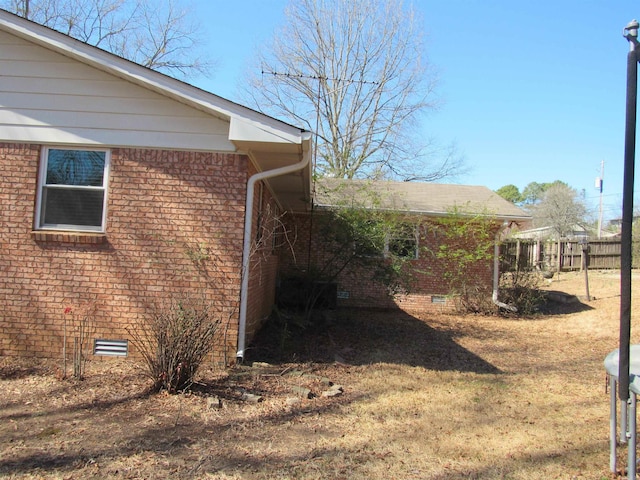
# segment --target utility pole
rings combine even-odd
[[[601,170],[600,177],[596,178],[596,186],[599,190],[599,212],[598,225],[597,236],[600,240],[602,232],[603,210],[603,189],[604,167],[604,159],[601,162]]]

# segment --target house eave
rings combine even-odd
[[[302,134],[301,144],[278,144],[266,142],[233,141],[237,146],[243,149],[250,158],[258,172],[267,172],[298,163],[303,159],[307,160],[304,168],[281,175],[270,177],[264,180],[267,184],[281,208],[288,211],[303,212],[309,210],[311,203],[311,196],[312,178],[311,174],[312,136],[308,131]]]

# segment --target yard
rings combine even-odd
[[[223,374],[205,370],[194,393],[186,395],[146,395],[147,381],[130,361],[90,362],[86,380],[60,379],[60,362],[39,363],[0,359],[0,477],[21,479],[150,478],[255,479],[299,478],[306,479],[611,479],[608,469],[608,398],[602,361],[618,343],[619,276],[613,273],[590,272],[591,302],[561,306],[548,315],[527,319],[442,315],[411,316],[406,314],[347,310],[327,319],[323,328],[296,343],[287,361],[278,360],[274,349],[257,347],[250,352],[254,360],[269,362]],[[581,295],[585,293],[582,274],[562,274],[548,288]],[[341,395],[325,396],[329,381],[343,387]],[[635,306],[640,300],[640,288],[635,287]],[[627,451],[620,450],[621,466]],[[284,340],[274,336],[271,345]],[[640,340],[635,330],[632,339]]]

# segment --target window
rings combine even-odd
[[[103,232],[105,223],[106,190],[110,156],[107,150],[91,150],[44,148],[41,164],[40,185],[36,215],[36,228],[43,229],[94,231]]]
[[[417,232],[415,226],[408,224],[403,224],[393,234],[389,235],[386,240],[385,251],[386,254],[392,254],[397,257],[416,259],[418,258],[418,249]]]

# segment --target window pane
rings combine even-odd
[[[43,187],[42,212],[43,224],[48,225],[68,225],[101,227],[102,223],[104,196],[104,191],[88,190],[80,190],[51,188]]]
[[[100,151],[60,150],[50,149],[48,153],[46,183],[52,185],[103,186],[106,152]]]
[[[416,244],[415,239],[406,238],[400,239],[401,238],[397,238],[389,240],[389,251],[396,256],[401,257],[407,257],[412,258],[416,256],[415,252],[416,248]]]
[[[417,245],[414,226],[410,225],[403,225],[389,238],[388,245],[388,249],[390,253],[398,257],[413,258],[417,257],[416,251]]]

